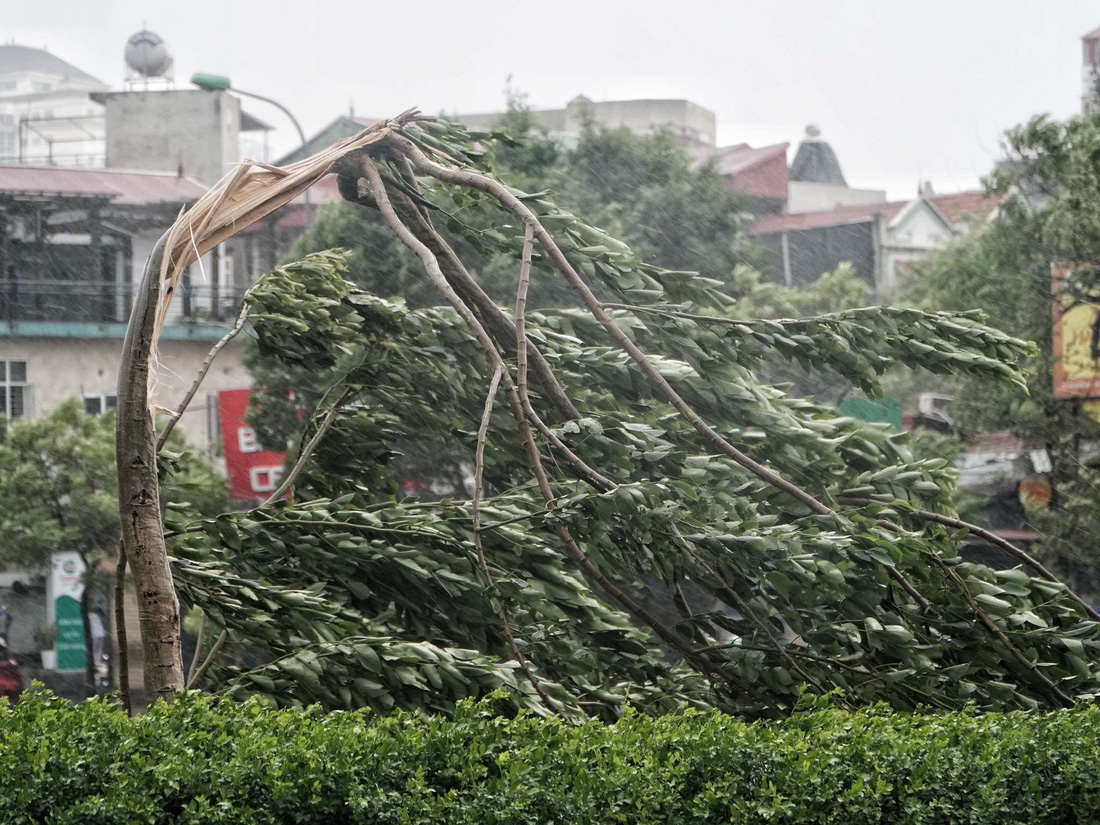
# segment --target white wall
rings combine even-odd
[[[883,301],[895,298],[907,275],[899,265],[918,261],[930,252],[943,246],[951,240],[955,234],[925,201],[919,201],[899,214],[885,231],[883,241],[881,271],[877,280],[878,297]]]
[[[27,361],[27,383],[33,388],[34,416],[40,418],[69,398],[90,395],[115,395],[122,341],[118,339],[97,339],[26,337],[1,337],[0,342],[0,359]],[[210,446],[205,409],[206,396],[219,390],[249,388],[252,378],[242,362],[243,345],[237,339],[221,352],[177,428],[196,451],[206,451]],[[174,410],[194,379],[213,342],[206,340],[162,340],[154,393],[156,404]]]
[[[788,199],[786,210],[789,214],[833,209],[838,206],[886,203],[886,190],[855,189],[840,185],[798,181],[790,181]]]

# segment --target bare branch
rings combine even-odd
[[[482,325],[445,279],[435,255],[400,221],[392,206],[377,168],[371,159],[363,158],[363,169],[384,219],[402,242],[420,258],[429,277],[448,302],[471,329],[494,367],[502,369],[506,395],[538,487],[548,509],[552,509],[555,499],[515,386],[499,353]],[[570,555],[586,574],[635,617],[652,628],[660,639],[706,670],[714,671],[712,664],[699,659],[685,639],[664,626],[662,622],[601,572],[588,558],[565,525],[559,522],[554,524],[554,530]]]
[[[188,669],[188,679],[187,684],[191,685],[191,678],[199,666],[203,656],[206,639],[208,631],[208,618],[207,613],[203,612],[198,632],[196,636],[196,643],[193,657]]]
[[[535,236],[571,286],[579,294],[591,313],[620,348],[626,352],[671,405],[699,432],[733,460],[769,484],[787,493],[820,515],[834,515],[834,511],[803,489],[781,477],[778,473],[758,463],[732,445],[704,421],[649,361],[645,354],[625,333],[603,307],[599,300],[575,270],[549,233],[530,209],[497,181],[471,171],[445,167],[429,159],[405,136],[393,132],[385,139],[405,154],[419,171],[442,181],[484,191],[492,196],[533,230]]]
[[[481,502],[484,486],[484,451],[494,403],[504,370],[499,366],[495,369],[489,388],[477,437],[475,453],[475,483],[472,507],[473,529],[474,543],[480,567],[486,583],[489,599],[494,598],[495,584],[485,556],[481,535]],[[501,603],[498,616],[510,648],[526,677],[537,693],[550,710],[561,713],[556,704],[545,691],[540,681],[534,673],[516,641],[504,608]]]
[[[191,673],[186,684],[185,689],[189,690],[194,688],[214,661],[216,657],[224,645],[227,639],[228,631],[223,629],[204,660],[198,668]]]
[[[210,350],[189,390],[182,400],[173,417],[169,419],[156,444],[156,449],[158,453],[162,450],[175,426],[193,399],[214,360],[220,351],[241,332],[249,314],[249,305],[243,304],[234,325]]]
[[[529,287],[533,246],[533,227],[526,225],[521,257],[521,266],[514,313],[517,368],[516,387],[526,414],[539,431],[559,450],[582,478],[594,487],[605,492],[615,487],[615,483],[594,469],[573,452],[540,418],[533,408],[527,391],[528,343],[526,332],[526,306]]]
[[[291,470],[283,479],[275,491],[264,501],[262,506],[266,506],[278,500],[291,488],[294,482],[312,455],[317,446],[332,425],[336,416],[346,400],[353,392],[350,388],[346,388],[329,410],[317,430],[300,452],[297,460]]]

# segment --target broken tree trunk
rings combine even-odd
[[[161,517],[156,454],[156,431],[149,396],[151,364],[155,345],[155,318],[159,300],[161,263],[168,234],[158,242],[146,264],[142,281],[137,291],[120,363],[117,416],[117,462],[122,541],[133,575],[138,598],[146,694],[152,702],[159,698],[170,701],[184,686],[181,646],[179,606],[168,561]]]

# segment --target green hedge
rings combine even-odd
[[[0,821],[5,823],[270,822],[319,823],[698,823],[1071,823],[1100,822],[1100,709],[1092,705],[1043,714],[898,714],[882,708],[854,713],[820,709],[779,722],[749,723],[716,713],[651,718],[630,713],[613,726],[592,723],[578,727],[525,714],[511,719],[493,713],[491,704],[463,705],[455,720],[422,720],[402,713],[381,717],[366,714],[274,711],[256,702],[233,704],[192,694],[131,720],[105,700],[74,706],[48,696],[31,697],[12,709],[0,709]]]

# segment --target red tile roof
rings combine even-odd
[[[187,203],[195,201],[206,192],[206,187],[191,178],[179,176],[173,173],[160,172],[21,165],[0,165],[0,194],[46,195],[108,198],[112,205],[138,206],[165,203]]]
[[[840,206],[829,210],[792,214],[764,215],[751,230],[751,235],[765,235],[793,231],[798,231],[872,221],[877,215],[884,215],[888,221],[896,216],[906,205],[906,201]]]
[[[841,206],[832,209],[804,213],[763,216],[750,231],[752,235],[765,235],[866,222],[881,214],[887,221],[893,220],[911,201],[890,202]],[[968,215],[984,220],[990,216],[1001,202],[1004,196],[986,196],[978,190],[953,194],[932,196],[928,199],[953,226]]]
[[[781,154],[785,156],[789,144],[785,143],[755,148],[743,143],[717,149],[714,156],[717,171],[724,176],[736,175],[765,161]]]
[[[1084,35],[1081,40],[1093,40],[1100,39],[1100,28],[1097,28]]]
[[[929,199],[952,224],[956,224],[960,219],[970,216],[983,220],[989,217],[996,209],[1004,199],[1003,195],[986,196],[982,191],[968,191],[953,194],[941,195],[933,195]]]

